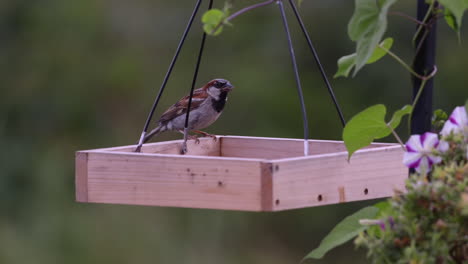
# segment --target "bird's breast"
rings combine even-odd
[[[219,113],[224,109],[227,99],[227,92],[221,92],[218,98],[219,99],[211,99],[211,103],[214,110]]]
[[[207,127],[217,120],[221,113],[222,109],[219,111],[215,108],[213,103],[211,100],[207,100],[201,104],[198,108],[194,109],[190,112],[189,119],[189,129],[203,129]],[[173,130],[180,130],[184,128],[185,119],[186,115],[185,114],[177,117],[170,121]]]

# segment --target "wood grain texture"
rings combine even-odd
[[[248,137],[234,136],[223,136],[221,139],[221,156],[230,157],[255,158],[272,159],[279,159],[303,156],[304,150],[303,152],[304,141],[300,139],[274,138]],[[347,151],[342,141],[320,140],[309,140],[309,155],[314,155]],[[377,143],[369,146],[366,148],[373,148],[385,146],[389,146],[391,144],[381,143]]]
[[[273,199],[282,201],[274,206],[275,211],[298,208],[362,200],[366,200],[392,196],[394,189],[404,190],[404,183],[407,176],[407,169],[402,163],[403,152],[399,146],[394,146],[357,151],[349,164],[346,160],[347,156],[346,152],[272,161],[273,165],[277,168],[273,174]]]
[[[220,141],[219,137],[216,141],[211,138],[200,138],[200,143],[196,144],[194,140],[187,140],[187,147],[188,151],[186,155],[213,156],[220,156]],[[141,153],[173,154],[178,155],[182,147],[183,140],[173,140],[171,141],[161,142],[144,144],[141,149]],[[105,148],[93,150],[88,151],[112,151],[129,152],[133,152],[138,145],[128,145],[119,147]]]
[[[259,160],[243,160],[215,157],[207,157],[116,152],[90,152],[88,160],[88,202],[162,206],[223,209],[228,210],[261,211],[261,165]]]
[[[264,211],[272,211],[273,209],[273,180],[272,176],[273,170],[273,166],[271,163],[267,162],[262,162],[261,165],[261,210]]]
[[[76,200],[80,202],[88,202],[88,154],[86,153],[81,152],[77,152],[75,156],[75,184]]]

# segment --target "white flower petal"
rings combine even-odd
[[[439,142],[438,135],[434,133],[426,132],[421,137],[422,146],[425,151],[432,151],[434,148]]]
[[[422,157],[419,166],[414,169],[419,173],[423,172],[427,173],[430,172],[431,168],[430,170],[429,162],[427,158],[428,157]]]
[[[462,106],[458,106],[460,107],[456,107],[444,125],[443,130],[442,128],[441,134],[445,136],[449,135],[452,131],[454,133],[458,133],[462,132],[465,126],[468,126],[468,117],[465,108]]]
[[[465,125],[466,126],[468,126],[468,117],[467,108],[466,110],[464,106],[461,106],[457,107],[459,112],[459,116],[461,123]]]
[[[405,165],[410,168],[415,168],[419,166],[420,159],[422,158],[422,154],[418,152],[405,152],[404,154],[403,161],[404,165]]]
[[[432,164],[437,164],[441,162],[442,160],[442,158],[438,156],[433,155],[429,155],[427,156],[429,160]]]
[[[421,145],[420,135],[412,135],[406,143],[407,151],[410,152],[419,152],[423,150],[422,143]]]
[[[447,120],[444,125],[443,129],[441,130],[440,134],[444,136],[448,136],[452,131],[455,135],[456,134],[461,132],[461,128],[458,125],[451,122],[449,121],[451,120]]]

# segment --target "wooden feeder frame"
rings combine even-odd
[[[347,153],[342,141],[309,140],[310,155],[304,158],[302,151],[303,140],[293,139],[229,136],[219,136],[216,141],[210,138],[203,138],[198,145],[192,141],[188,142],[189,151],[185,156],[179,153],[184,140],[144,144],[141,153],[132,152],[137,145],[81,151],[76,153],[76,200],[81,202],[200,208],[251,211],[278,211],[338,203],[387,197],[393,194],[394,189],[404,190],[404,183],[407,176],[407,169],[402,163],[403,152],[400,146],[395,144],[375,143],[353,155],[351,162],[347,162]]]

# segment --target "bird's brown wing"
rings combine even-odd
[[[159,121],[160,123],[164,123],[169,121],[177,117],[178,116],[186,114],[188,106],[189,98],[189,96],[185,96],[176,103],[166,110],[162,115]],[[191,109],[192,110],[198,108],[205,100],[209,96],[204,89],[200,88],[195,90],[192,98]]]

